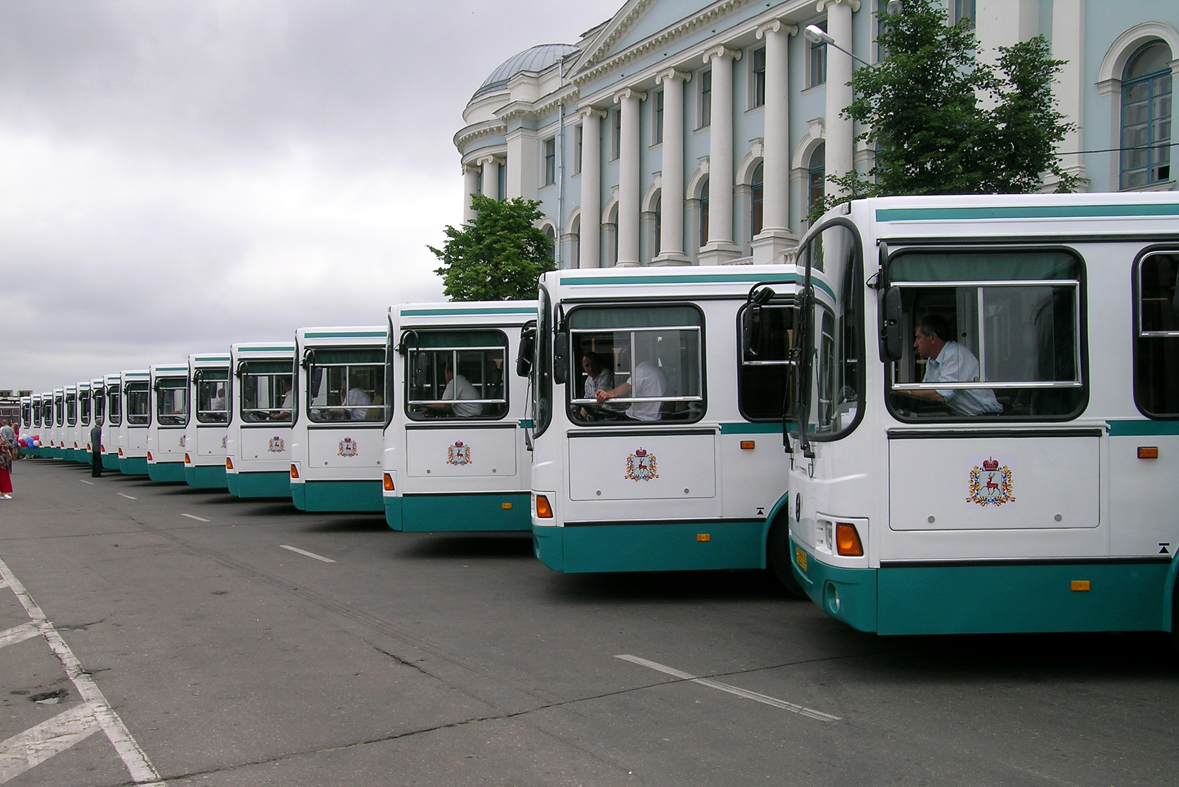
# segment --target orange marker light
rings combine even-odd
[[[153,461],[153,457],[151,452],[149,450],[147,453],[147,459],[148,463]]]
[[[550,504],[545,495],[537,495],[536,500],[536,513],[538,518],[553,518],[553,511]]]
[[[1137,449],[1137,457],[1140,459],[1157,459],[1159,455],[1158,446],[1139,446]]]
[[[509,502],[506,502],[501,504],[501,509],[506,510],[511,510],[513,506],[513,504]]]
[[[859,535],[854,525],[847,523],[836,523],[836,542],[838,554],[842,556],[863,556],[864,552]]]
[[[704,533],[700,533],[702,534],[697,534],[696,540],[699,542],[710,542],[711,538],[710,534]]]
[[[394,483],[389,473],[385,473],[383,476],[383,485],[384,491],[389,492],[395,491]]]
[[[754,449],[755,445],[755,441],[751,440],[744,440],[740,442],[740,448],[743,450],[750,450]]]
[[[290,477],[293,479],[299,479],[299,473],[296,465],[292,464],[290,467]]]
[[[229,470],[233,470],[233,465],[232,458],[228,457],[226,459],[226,469]]]
[[[1076,592],[1088,592],[1090,589],[1090,581],[1086,580],[1073,580],[1070,584],[1071,591]]]

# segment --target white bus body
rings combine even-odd
[[[530,462],[519,421],[526,409],[526,382],[510,371],[519,344],[521,327],[536,316],[535,301],[407,304],[390,308],[390,336],[397,353],[391,356],[390,421],[384,435],[383,482],[386,521],[393,530],[416,532],[450,532],[527,530]]]
[[[230,356],[228,352],[193,354],[188,358],[190,416],[184,433],[184,479],[190,487],[227,489],[226,472],[226,451],[229,415]]]
[[[757,283],[772,283],[780,297],[764,309],[770,335],[789,335],[790,294],[800,278],[794,265],[569,270],[546,273],[541,279],[534,369],[532,523],[536,555],[550,568],[568,573],[597,572],[763,568],[776,560],[766,543],[774,536],[782,545],[778,569],[788,575],[784,522],[773,529],[784,493],[785,458],[782,451],[782,410],[791,363],[785,353],[768,351],[756,356],[741,352],[749,292]],[[599,385],[612,398],[602,406],[595,399]],[[607,370],[597,386],[590,378],[597,366]]]
[[[118,453],[118,469],[125,475],[147,475],[147,435],[150,422],[150,370],[132,370],[121,372],[122,409],[123,417],[119,430]]]
[[[65,428],[63,432],[63,458],[69,461],[81,461],[80,456],[81,452],[79,444],[80,429],[79,424],[80,407],[79,402],[79,384],[65,385]]]
[[[91,427],[96,424],[105,425],[105,406],[106,402],[104,378],[100,377],[90,380],[91,412]],[[90,429],[87,429],[85,442],[88,462],[92,462],[94,448]],[[102,449],[101,440],[98,449],[101,457]]]
[[[290,487],[293,504],[302,511],[382,511],[381,472],[387,396],[386,373],[387,330],[384,326],[356,327],[301,328],[296,331],[296,358],[300,359],[296,387],[299,405],[292,428],[290,474]]]
[[[65,414],[64,395],[64,388],[55,388],[52,394],[52,420],[47,428],[48,438],[48,456],[60,459],[66,459],[64,449]]]
[[[189,416],[189,389],[188,366],[184,364],[173,364],[153,365],[149,368],[151,384],[151,412],[147,438],[147,466],[149,479],[159,482],[184,482],[185,431]]]
[[[123,419],[123,397],[121,392],[122,386],[120,373],[107,374],[103,379],[103,392],[106,400],[104,406],[104,421],[102,431],[102,464],[104,470],[119,470],[118,458],[119,442],[119,434]]]
[[[1175,486],[1179,471],[1179,200],[1173,192],[1020,196],[892,198],[855,202],[826,214],[803,239],[798,258],[812,285],[835,293],[835,301],[800,310],[797,343],[802,348],[788,479],[791,552],[796,579],[822,610],[858,629],[886,634],[1171,630],[1179,541]],[[943,330],[955,344],[937,348]]]
[[[231,410],[226,443],[226,482],[231,494],[244,498],[290,498],[289,482],[291,421],[296,397],[293,388],[294,344],[289,342],[233,344],[230,349],[232,378],[230,389]]]

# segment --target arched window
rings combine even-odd
[[[1172,81],[1169,49],[1163,42],[1154,42],[1144,46],[1132,56],[1125,70],[1122,82],[1121,171],[1121,189],[1135,189],[1170,180],[1169,164],[1170,158]]]
[[[546,224],[543,231],[549,242],[549,253],[550,259],[556,260],[556,235],[554,227],[550,224]]]
[[[661,206],[661,193],[656,199],[654,203],[653,242],[654,252],[653,256],[658,256],[661,252],[662,215]]]
[[[701,248],[707,244],[709,236],[709,181],[705,180],[701,185],[700,196],[700,244]]]
[[[751,237],[755,237],[763,230],[763,201],[764,197],[763,164],[759,163],[752,173],[750,187],[750,221]]]
[[[822,198],[825,192],[825,145],[821,143],[813,150],[808,167],[808,197],[807,201],[808,211],[816,202]]]

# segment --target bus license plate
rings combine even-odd
[[[807,572],[807,554],[800,548],[796,547],[796,561],[800,569]]]

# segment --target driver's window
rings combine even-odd
[[[386,406],[384,401],[385,381],[384,347],[369,348],[315,349],[307,368],[308,389],[307,394],[308,417],[313,422],[358,421],[384,423]]]
[[[407,388],[406,413],[412,420],[445,419],[501,419],[508,411],[508,391],[505,375],[508,344],[506,334],[497,330],[445,331],[415,330],[412,345],[405,355]]]

